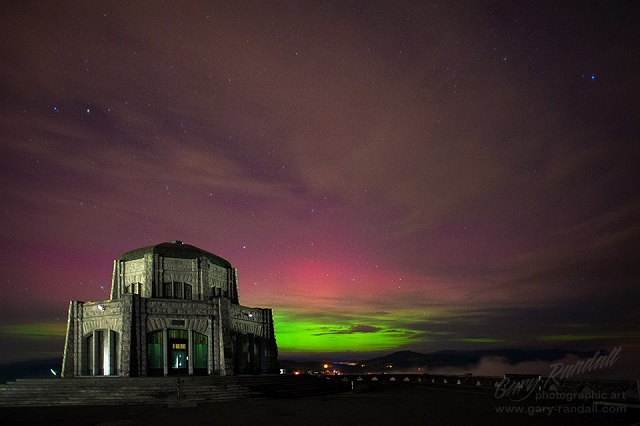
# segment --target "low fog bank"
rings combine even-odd
[[[427,365],[427,372],[433,374],[443,374],[460,375],[470,373],[477,376],[500,376],[504,374],[538,374],[545,377],[553,376],[557,378],[578,378],[624,380],[640,380],[640,351],[636,348],[621,348],[616,353],[612,351],[602,352],[595,351],[592,357],[579,357],[575,355],[568,355],[560,359],[551,361],[526,361],[513,364],[503,357],[490,355],[482,357],[478,364],[464,367],[455,366],[430,368]],[[605,356],[610,356],[606,359],[601,359]],[[593,359],[591,363],[586,363]]]

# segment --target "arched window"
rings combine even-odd
[[[163,335],[162,331],[157,331],[147,335],[147,368],[152,371],[156,370],[158,373],[162,371],[163,367]]]
[[[207,369],[208,345],[208,339],[206,335],[195,332],[193,334],[193,351],[194,363],[193,365],[195,369]]]

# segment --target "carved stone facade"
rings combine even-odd
[[[239,304],[237,272],[228,261],[193,246],[174,241],[127,252],[114,262],[112,285],[110,300],[97,302],[70,302],[62,373],[64,377],[95,375],[138,376],[185,374],[227,375],[249,373],[269,373],[278,371],[277,350],[271,309],[246,307]]]

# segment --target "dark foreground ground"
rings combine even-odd
[[[553,401],[529,401],[523,404],[510,402],[506,399],[497,399],[493,392],[470,389],[437,388],[417,385],[380,385],[366,392],[294,399],[264,399],[211,403],[193,407],[169,408],[165,406],[101,406],[0,408],[0,423],[9,425],[100,425],[105,426],[128,425],[258,425],[262,426],[275,425],[382,425],[389,426],[422,425],[607,425],[640,426],[640,409],[625,408],[623,413],[610,410],[623,410],[623,407],[598,407],[598,412],[594,414],[592,405],[564,404]]]

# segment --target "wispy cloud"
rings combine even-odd
[[[339,334],[367,333],[373,333],[383,331],[382,327],[378,327],[366,325],[357,325],[345,330],[343,329],[325,332],[323,333],[318,333],[315,335]]]

